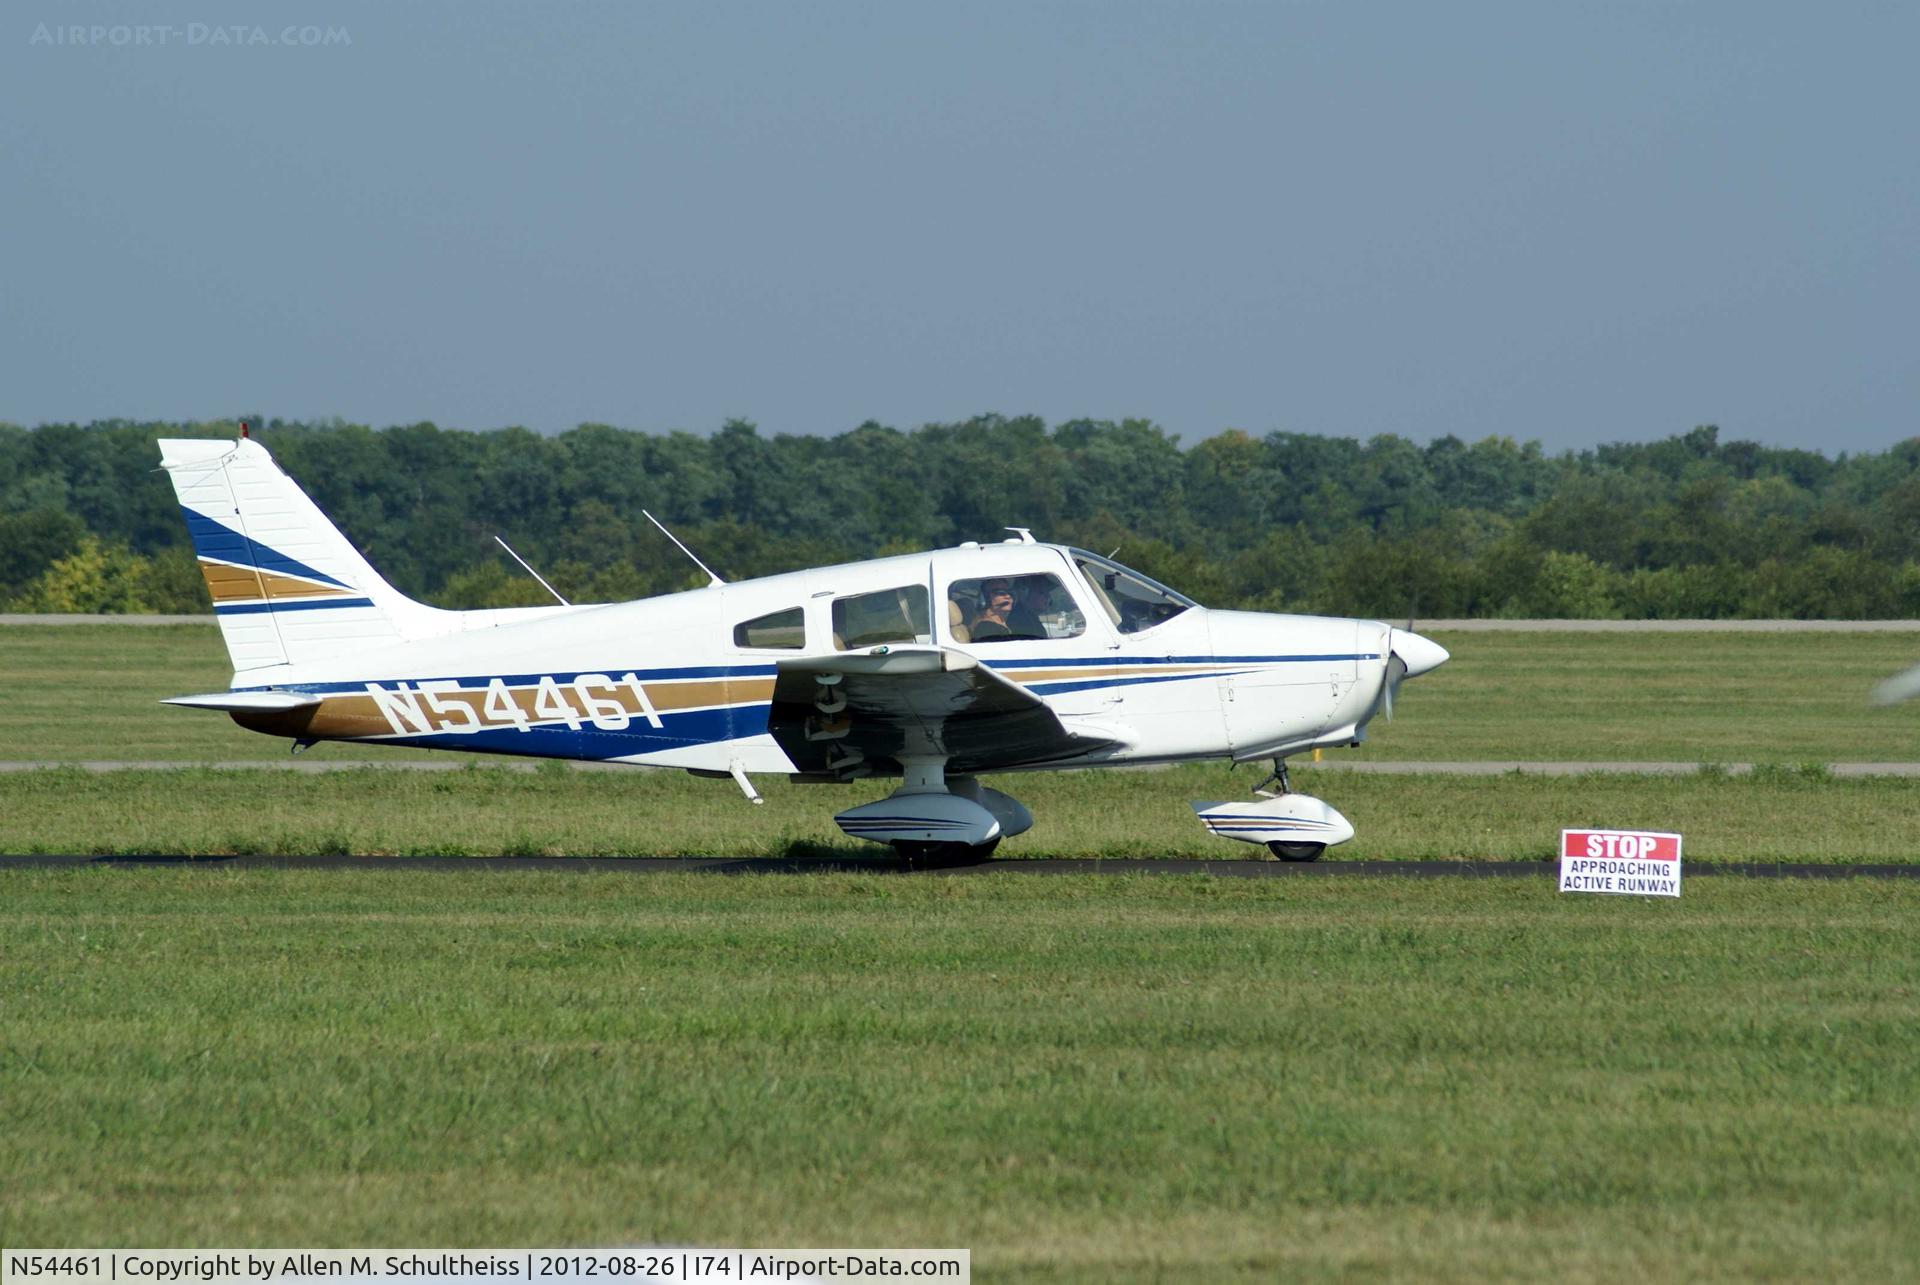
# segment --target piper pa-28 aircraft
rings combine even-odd
[[[807,783],[900,777],[893,795],[836,816],[842,831],[922,859],[980,859],[1033,822],[1022,803],[977,781],[981,773],[1272,758],[1279,788],[1246,801],[1192,805],[1212,834],[1267,846],[1280,859],[1311,861],[1354,829],[1325,802],[1288,790],[1285,758],[1318,748],[1359,744],[1370,718],[1390,708],[1399,683],[1444,663],[1447,651],[1421,635],[1374,621],[1211,610],[1106,557],[1017,534],[1009,539],[723,584],[626,603],[469,611],[440,610],[403,597],[376,572],[243,427],[241,439],[160,441],[235,671],[229,691],[171,698],[168,704],[225,711],[244,728],[293,739],[295,753],[320,740],[637,764],[730,778],[757,804],[752,775],[776,772]]]

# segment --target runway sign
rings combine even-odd
[[[1561,833],[1560,891],[1680,897],[1682,836],[1678,833],[1565,829]]]

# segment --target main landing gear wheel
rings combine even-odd
[[[1300,842],[1284,842],[1275,840],[1268,842],[1266,846],[1272,855],[1282,861],[1291,862],[1312,862],[1318,860],[1323,854],[1327,845],[1322,843]]]
[[[990,859],[1000,840],[996,838],[983,844],[975,845],[930,841],[895,841],[890,844],[899,856],[911,864],[921,866],[956,866],[982,863]]]

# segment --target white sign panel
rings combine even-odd
[[[1562,830],[1559,891],[1678,897],[1681,893],[1681,835],[1676,833],[1609,830]]]

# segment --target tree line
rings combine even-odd
[[[500,533],[572,601],[622,600],[698,586],[705,580],[641,515],[650,509],[725,579],[1003,537],[1009,525],[1118,557],[1210,606],[1382,616],[1887,618],[1920,616],[1920,438],[1878,452],[1836,455],[1723,440],[1711,425],[1659,441],[1553,454],[1500,436],[1476,442],[1225,432],[1188,446],[1148,420],[1064,422],[991,415],[904,431],[870,422],[834,437],[769,435],[736,420],[710,435],[644,433],[591,423],[560,434],[267,421],[258,438],[398,589],[446,608],[527,605],[550,600],[493,542]],[[193,612],[210,610],[154,439],[235,435],[236,423],[105,422],[0,428],[0,605],[15,611]]]

